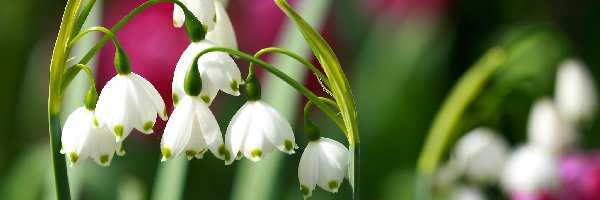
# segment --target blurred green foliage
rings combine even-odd
[[[489,49],[495,46],[504,46],[509,56],[506,66],[494,76],[464,115],[457,132],[463,132],[476,126],[485,125],[498,129],[515,145],[524,141],[527,118],[532,101],[542,96],[553,96],[555,66],[565,57],[578,57],[586,63],[596,80],[600,80],[600,2],[592,0],[558,1],[535,0],[531,1],[507,0],[481,1],[473,0],[453,1],[440,11],[409,10],[401,15],[382,11],[366,18],[361,0],[344,0],[334,2],[331,18],[333,30],[328,36],[334,40],[333,47],[350,77],[357,104],[362,146],[362,185],[361,198],[366,199],[413,199],[416,162],[424,140],[434,117],[449,91],[462,74]],[[52,47],[65,1],[8,0],[0,8],[0,48],[2,70],[0,81],[0,108],[3,112],[0,118],[0,199],[52,199],[52,194],[46,112],[48,65]],[[127,157],[116,157],[110,168],[102,168],[89,162],[70,170],[74,195],[84,199],[149,198],[154,190],[159,151],[159,136],[148,138],[135,138],[127,142]],[[225,199],[230,198],[234,179],[240,165],[224,166],[211,155],[203,160],[189,162],[184,190],[184,198]],[[283,158],[276,174],[278,185],[273,191],[273,199],[300,199],[301,195],[297,187],[297,165],[305,140],[299,137],[299,148],[297,155]],[[225,125],[243,102],[239,99],[224,98],[217,116],[220,124]],[[598,148],[600,126],[595,123],[585,132],[582,146],[586,148]],[[339,194],[332,195],[317,188],[314,199],[345,199],[349,189],[346,181]],[[343,142],[340,132],[331,124],[324,124],[322,132]]]

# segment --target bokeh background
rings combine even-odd
[[[412,199],[415,188],[416,164],[425,138],[434,117],[453,85],[485,52],[494,47],[504,47],[510,57],[509,69],[497,74],[469,108],[456,131],[463,132],[482,125],[492,127],[502,133],[513,146],[525,141],[528,112],[533,102],[540,97],[553,95],[555,71],[559,63],[567,57],[577,58],[584,62],[597,81],[600,77],[600,0],[532,0],[528,1],[512,0],[292,0],[309,21],[321,31],[336,53],[348,77],[356,99],[361,140],[361,198],[366,199]],[[156,125],[153,135],[134,134],[125,142],[127,156],[114,158],[110,167],[102,168],[89,160],[69,170],[73,196],[78,199],[302,199],[298,188],[297,167],[301,153],[307,142],[302,133],[301,109],[305,100],[273,77],[262,74],[265,99],[283,112],[293,125],[300,148],[295,155],[285,156],[279,152],[271,153],[262,163],[253,163],[245,159],[228,166],[211,156],[189,162],[181,159],[161,164],[159,144],[164,123]],[[0,146],[0,199],[54,199],[47,119],[48,75],[52,49],[66,1],[6,0],[0,8]],[[133,71],[147,78],[159,90],[167,105],[171,106],[170,84],[174,67],[180,55],[189,43],[184,30],[172,27],[172,3],[163,3],[148,9],[131,21],[117,35],[132,61]],[[227,8],[237,34],[240,50],[251,54],[265,47],[274,46],[285,47],[312,59],[306,45],[298,33],[271,0],[230,0]],[[99,0],[85,26],[112,26],[143,0]],[[235,111],[244,103],[244,98],[220,94],[211,107],[224,131]],[[116,74],[112,65],[113,45],[108,43],[91,63],[96,72],[98,89]],[[265,58],[307,84],[314,91],[325,96],[316,79],[294,62],[282,57],[266,56]],[[75,108],[81,105],[87,82],[83,76],[78,78],[68,92],[63,108],[63,120]],[[582,134],[581,149],[592,149],[600,147],[599,125],[595,120]],[[314,115],[324,134],[347,145],[342,132],[316,111]],[[330,194],[318,188],[312,199],[349,199],[349,187],[346,180],[338,194]],[[101,36],[87,36],[71,54],[77,61]],[[239,67],[245,75],[247,62],[239,60]],[[507,198],[501,194],[492,194],[497,199]]]

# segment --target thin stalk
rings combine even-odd
[[[333,111],[326,103],[320,100],[318,96],[317,96],[305,87],[300,83],[287,75],[276,68],[267,63],[248,54],[236,50],[223,47],[213,47],[205,49],[196,55],[195,60],[199,59],[204,54],[212,52],[223,52],[237,56],[245,59],[261,67],[279,78],[294,88],[299,92],[305,96],[316,105],[330,118],[335,122],[342,131],[346,131],[343,121],[337,116],[337,112]]]
[[[71,34],[72,33],[77,13],[81,4],[81,0],[68,0],[63,14],[61,23],[56,42],[53,51],[50,67],[50,80],[49,87],[48,110],[49,129],[51,150],[56,193],[57,199],[61,200],[70,199],[70,192],[65,157],[60,153],[61,143],[60,109],[61,101],[62,101],[60,93],[63,71],[65,67],[66,58],[67,43]]]
[[[87,0],[86,4],[78,17],[73,29],[73,32],[71,33],[70,38],[72,38],[76,36],[78,34],[85,23],[88,17],[96,2],[96,0]]]
[[[67,47],[70,48],[82,37],[91,32],[95,32],[94,31],[103,33],[112,40],[116,47],[120,47],[120,42],[119,44],[118,40],[112,31],[104,27],[92,27],[85,30],[78,34],[69,42]]]
[[[255,53],[254,57],[259,58],[263,55],[267,53],[274,52],[283,54],[295,59],[304,65],[308,68],[324,83],[327,88],[329,88],[329,81],[327,77],[319,70],[313,65],[305,59],[298,55],[288,50],[276,47],[269,47],[267,48],[261,49],[261,50],[256,53]],[[250,63],[250,66],[254,65],[254,63]]]

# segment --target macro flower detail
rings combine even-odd
[[[161,141],[162,161],[168,160],[178,156],[184,151],[189,161],[194,157],[198,158],[202,158],[204,153],[209,150],[217,157],[221,159],[231,158],[231,154],[224,149],[222,135],[218,124],[214,116],[206,104],[200,98],[186,95],[172,113],[170,120],[168,121]]]
[[[102,166],[109,166],[115,152],[120,148],[120,144],[115,141],[115,136],[108,130],[104,127],[98,127],[98,123],[94,119],[94,111],[91,111],[82,106],[78,108],[72,113],[69,116],[64,124],[63,133],[61,137],[62,145],[61,153],[65,154],[69,159],[72,166],[90,157],[98,164]]]
[[[215,1],[216,16],[216,23],[214,29],[206,34],[206,39],[215,43],[220,46],[229,48],[233,49],[237,49],[237,42],[235,32],[229,17],[225,9],[220,1]]]
[[[336,193],[343,180],[347,175],[348,165],[348,149],[343,144],[331,139],[322,137],[309,143],[302,154],[299,164],[298,171],[298,176],[301,190],[305,199],[312,196],[312,192],[318,184],[323,189],[330,192]]]
[[[215,14],[215,0],[178,0],[182,3],[195,15],[202,24],[207,32],[213,29],[215,25],[215,20],[214,22]],[[185,22],[185,14],[182,8],[175,3],[173,13],[173,25],[176,27],[182,27]]]
[[[290,125],[283,115],[265,102],[260,100],[256,101],[249,101],[239,109],[230,122],[225,136],[227,149],[231,150],[232,154],[237,156],[239,151],[238,160],[242,155],[255,162],[259,161],[270,152],[276,148],[283,152],[290,154],[294,154],[294,149],[299,147],[295,144],[294,134]],[[231,164],[234,159],[226,160],[226,164]]]
[[[142,77],[134,73],[127,74],[118,74],[109,81],[102,90],[96,108],[96,116],[101,125],[106,125],[109,130],[116,136],[116,141],[121,142],[127,137],[134,128],[146,134],[152,133],[157,114],[163,120],[167,120],[167,114],[163,99],[155,88],[146,80]]]
[[[228,54],[221,52],[210,52],[201,56],[198,61],[198,68],[200,73],[202,84],[202,90],[200,94],[200,98],[209,105],[216,96],[219,90],[223,91],[231,95],[237,96],[240,94],[239,89],[239,85],[243,83],[239,69],[233,60]],[[175,69],[172,85],[172,94],[174,105],[177,105],[181,97],[185,96],[184,85],[184,81],[186,73],[196,55],[205,49],[216,46],[214,43],[207,40],[204,40],[196,43],[191,43],[183,53],[178,62]]]
[[[562,116],[571,123],[575,123],[588,122],[592,120],[597,110],[597,94],[593,78],[590,73],[581,62],[574,60],[567,60],[562,63],[558,69],[555,90],[556,106]]]

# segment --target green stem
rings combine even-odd
[[[60,107],[62,99],[60,93],[63,71],[65,67],[66,57],[67,43],[71,34],[72,33],[77,12],[81,4],[81,0],[68,0],[63,14],[61,23],[56,42],[53,51],[50,67],[50,74],[49,91],[48,108],[49,130],[51,150],[53,165],[54,176],[57,199],[61,200],[70,199],[70,192],[65,157],[60,153],[61,145]]]
[[[70,38],[72,38],[76,36],[79,33],[91,11],[96,2],[96,0],[88,0],[82,11],[77,19],[77,20],[74,26],[73,31],[70,36]]]
[[[115,47],[119,48],[120,46],[120,44],[118,40],[112,31],[104,27],[93,27],[89,28],[76,35],[68,44],[67,48],[72,48],[75,43],[82,37],[91,32],[95,32],[94,31],[103,33],[110,38],[113,42],[115,46]]]
[[[184,4],[177,0],[150,0],[145,2],[133,10],[124,17],[114,26],[109,30],[113,33],[116,33],[135,16],[147,8],[158,3],[165,2],[169,2],[174,3],[178,5],[186,12],[192,13]],[[109,36],[105,36],[89,51],[79,62],[79,64],[87,64],[97,53],[102,47],[110,39]]]
[[[506,56],[503,50],[498,48],[494,48],[487,52],[482,59],[475,64],[459,81],[448,96],[435,118],[428,134],[422,151],[419,159],[418,168],[420,175],[427,177],[431,177],[437,166],[451,139],[455,137],[457,125],[463,114],[468,107],[477,96],[483,90],[484,86],[493,74],[495,72],[503,66],[506,60]]]
[[[204,50],[197,54],[194,60],[198,60],[201,56],[207,53],[214,52],[223,52],[237,56],[245,59],[261,67],[279,78],[294,88],[299,92],[305,96],[322,110],[327,116],[333,120],[344,133],[346,133],[346,130],[343,121],[338,117],[336,112],[331,109],[326,103],[320,100],[318,96],[317,96],[301,84],[281,71],[265,62],[250,55],[236,50],[223,47],[212,47]]]
[[[96,90],[95,83],[95,79],[93,73],[89,67],[85,65],[81,64],[77,64],[68,68],[65,72],[63,76],[63,80],[61,84],[61,96],[63,96],[71,82],[81,70],[85,71],[89,79],[89,82],[90,86],[89,90]]]
[[[298,55],[288,50],[276,47],[269,47],[267,48],[261,49],[261,50],[256,53],[255,53],[254,57],[259,58],[263,55],[267,53],[274,52],[283,54],[295,59],[304,65],[308,68],[320,79],[321,79],[327,88],[329,88],[329,81],[327,77],[313,65],[305,59]],[[254,63],[250,63],[250,67],[255,64]]]

